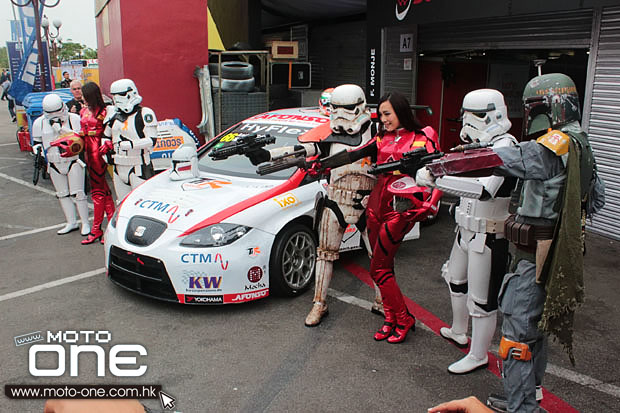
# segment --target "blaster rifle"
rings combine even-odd
[[[43,154],[43,150],[41,146],[39,146],[36,152],[34,160],[34,167],[33,180],[32,180],[34,185],[38,185],[37,184],[39,180],[40,171],[44,169],[46,165],[46,163]]]
[[[271,161],[258,166],[257,170],[257,174],[261,175],[266,175],[294,167],[303,168],[307,168],[306,155],[306,149],[299,149],[287,154],[275,157]]]
[[[275,137],[273,137],[269,134],[263,135],[258,135],[254,133],[247,135],[239,136],[235,141],[218,148],[211,150],[208,155],[214,160],[222,160],[234,155],[245,155],[264,147],[275,142]]]
[[[464,152],[468,150],[472,150],[476,149],[485,148],[492,145],[492,143],[487,141],[488,142],[475,142],[467,144],[462,144],[457,146],[450,149],[450,152]]]
[[[417,170],[436,159],[442,158],[444,154],[441,152],[428,153],[424,147],[420,147],[408,152],[404,153],[400,160],[377,165],[375,164],[369,171],[369,173],[376,175],[384,173],[388,173],[394,171],[400,171],[410,176],[415,177]]]

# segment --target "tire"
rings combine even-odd
[[[250,79],[254,77],[253,69],[253,65],[243,62],[223,62],[221,65],[221,75],[222,79],[243,80]]]
[[[313,279],[316,261],[316,254],[317,240],[313,231],[307,226],[300,224],[292,224],[285,227],[277,236],[271,251],[270,264],[270,291],[275,295],[292,297],[300,294],[310,286]]]
[[[210,63],[208,64],[209,72],[210,76],[218,76],[219,74],[219,65],[216,63]]]
[[[241,80],[237,80],[221,78],[221,90],[231,92],[252,92],[254,89],[254,85],[255,83],[254,78]]]

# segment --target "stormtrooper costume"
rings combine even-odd
[[[468,343],[467,334],[469,317],[473,318],[470,352],[463,358],[447,367],[451,374],[465,374],[488,365],[487,352],[495,331],[498,305],[497,297],[507,265],[509,243],[504,237],[504,222],[509,215],[510,194],[515,184],[514,178],[495,176],[472,178],[446,176],[436,180],[434,185],[445,192],[460,196],[460,204],[455,208],[456,236],[449,259],[442,267],[442,276],[449,286],[453,315],[451,328],[442,327],[439,334],[464,349]],[[461,139],[468,143],[478,143],[495,148],[512,146],[518,143],[513,136],[507,133],[511,126],[503,96],[498,90],[480,89],[468,93],[463,99],[463,124],[460,134]],[[430,184],[426,168],[418,172],[417,180],[421,185]]]
[[[363,232],[363,221],[366,201],[377,179],[368,172],[371,166],[371,159],[365,157],[330,170],[329,184],[327,188],[327,196],[317,199],[315,215],[318,226],[319,244],[317,248],[317,261],[315,271],[315,292],[312,309],[305,319],[305,326],[312,327],[318,325],[328,312],[326,300],[327,290],[333,274],[333,262],[339,258],[339,250],[346,226],[356,223]],[[248,155],[254,165],[296,151],[304,150],[306,157],[315,157],[319,161],[332,155],[344,153],[364,146],[373,140],[370,129],[371,119],[364,92],[358,85],[347,84],[335,87],[330,96],[330,126],[332,134],[322,140],[313,138],[305,140],[298,145],[258,151]],[[309,173],[320,174],[324,172],[310,170]]]
[[[58,94],[48,94],[42,101],[43,115],[35,120],[32,127],[33,151],[36,155],[38,148],[42,147],[48,163],[47,170],[56,191],[57,196],[66,219],[66,225],[56,232],[59,234],[65,234],[78,229],[76,210],[81,222],[81,234],[85,236],[89,234],[90,230],[87,196],[84,189],[85,175],[85,164],[78,158],[79,151],[72,152],[73,145],[66,144],[74,141],[80,148],[84,147],[82,141],[77,139],[75,134],[80,132],[80,118],[78,114],[69,113],[66,106]]]
[[[157,135],[157,120],[153,111],[149,108],[140,106],[142,99],[133,81],[129,79],[121,79],[111,83],[110,90],[114,103],[114,110],[108,109],[108,116],[104,122],[107,123],[102,142],[102,151],[108,158],[108,163],[114,165],[114,186],[117,197],[117,202],[121,202],[130,191],[154,175],[150,154],[155,146]],[[109,153],[113,154],[109,160]]]

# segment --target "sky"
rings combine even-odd
[[[94,11],[94,0],[59,0],[58,6],[52,8],[44,7],[44,14],[49,18],[51,31],[55,34],[57,32],[52,23],[54,19],[59,19],[63,22],[59,33],[63,40],[83,44],[93,49],[97,49],[96,31]],[[11,40],[10,24],[8,20],[13,20],[13,7],[10,0],[0,0],[0,47],[5,46],[5,42]],[[48,4],[53,4],[57,0],[45,0]],[[18,11],[16,6],[15,9],[16,16],[18,16]],[[19,0],[20,3],[25,3],[26,0]]]

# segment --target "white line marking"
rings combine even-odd
[[[548,363],[546,372],[557,377],[612,396],[620,399],[620,388],[611,384],[606,383],[583,374],[579,373]],[[357,306],[370,311],[373,303],[334,289],[328,288],[328,295],[346,303]],[[426,330],[432,332],[432,330],[422,323],[417,323],[416,328],[421,327]],[[491,350],[497,357],[498,347],[494,346]]]
[[[23,158],[9,157],[0,157],[0,160],[10,160],[19,161],[23,161]]]
[[[67,224],[66,223],[58,224],[46,227],[29,230],[23,232],[6,235],[0,237],[0,241],[29,235],[56,229],[63,227]],[[89,221],[92,221],[94,217],[89,217]],[[88,205],[91,207],[91,204]]]
[[[50,282],[33,287],[18,291],[6,294],[0,296],[0,302],[8,300],[51,288],[76,281],[95,276],[100,274],[105,273],[105,268],[100,268],[95,270],[72,276]]]
[[[0,172],[0,177],[4,178],[11,181],[25,186],[32,189],[54,196],[56,195],[56,192],[48,189],[33,185],[33,184],[18,178],[13,177]]]
[[[18,145],[20,145],[16,142],[12,142],[10,143],[4,143],[0,144],[0,146]]]
[[[26,231],[3,236],[0,237],[0,241],[33,234],[46,231],[60,228],[66,225],[67,224],[63,223],[61,224],[57,224],[55,225],[42,228],[39,228]]]

